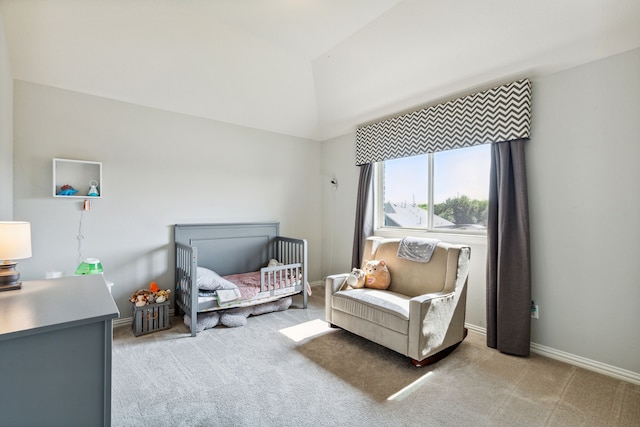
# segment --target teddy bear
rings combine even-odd
[[[384,260],[369,260],[364,263],[363,268],[365,275],[365,282],[364,286],[368,288],[380,289],[383,290],[389,287],[391,279],[389,271]]]
[[[146,304],[148,305],[155,304],[156,302],[156,296],[155,292],[150,292],[147,299]]]
[[[270,259],[268,263],[267,267],[274,267],[281,266],[284,264],[275,259]]]
[[[346,277],[341,289],[344,290],[354,289],[361,288],[365,286],[365,272],[361,269],[353,268],[352,272]]]
[[[159,290],[155,292],[154,291],[155,297],[155,302],[158,303],[162,303],[166,301],[168,301],[170,292],[172,292],[168,289],[164,290]]]
[[[134,303],[138,308],[147,304],[150,298],[152,298],[151,294],[153,294],[148,290],[144,289],[140,289],[132,294],[131,299],[130,297],[130,302]]]

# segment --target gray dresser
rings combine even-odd
[[[24,281],[20,290],[0,292],[0,425],[18,426],[109,426],[111,422],[112,321],[120,315],[101,274],[34,281]]]

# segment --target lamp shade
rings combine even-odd
[[[11,260],[28,258],[32,256],[31,243],[31,231],[29,222],[10,221],[0,221],[0,260]]]

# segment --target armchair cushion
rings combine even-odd
[[[337,292],[333,297],[332,308],[353,315],[377,325],[405,334],[408,330],[410,297],[392,292],[363,288]]]

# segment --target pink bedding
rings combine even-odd
[[[246,300],[252,299],[254,297],[260,292],[260,271],[255,272],[236,274],[224,276],[224,278],[237,285],[241,295],[241,299]],[[272,283],[266,283],[267,287],[265,290],[269,290],[287,287],[295,285],[294,281],[287,278],[286,279],[278,280],[278,275],[274,278],[272,274],[271,277]]]

